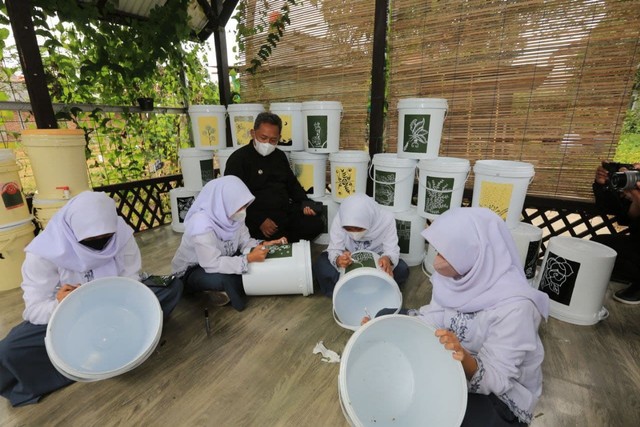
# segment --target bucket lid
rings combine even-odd
[[[402,158],[398,157],[396,153],[378,153],[373,155],[372,164],[379,166],[398,167],[402,167],[415,168],[417,163],[417,159],[406,158]]]
[[[273,102],[275,103],[271,103],[269,107],[270,111],[285,110],[287,110],[300,111],[302,107],[302,103],[298,102]]]
[[[258,112],[263,112],[266,110],[262,104],[252,103],[247,103],[245,104],[232,104],[228,105],[227,110],[229,112],[239,112],[243,111]]]
[[[615,258],[617,255],[616,251],[605,245],[594,241],[581,239],[575,237],[555,236],[550,238],[547,247],[547,251],[563,250],[564,252],[577,253],[591,256],[589,257],[610,258]]]
[[[223,113],[226,111],[226,107],[223,105],[191,105],[188,109],[189,114],[190,113],[204,113],[208,112],[217,113]]]
[[[328,154],[311,153],[304,151],[293,151],[289,152],[291,160],[313,160],[322,161],[322,160],[326,161]]]
[[[429,108],[448,109],[448,103],[446,99],[438,98],[407,98],[398,100],[398,109],[405,108]]]
[[[330,153],[329,156],[329,160],[332,161],[338,162],[342,161],[347,162],[356,162],[360,161],[363,162],[367,162],[371,159],[367,152],[359,150],[339,150],[341,151]]]
[[[333,294],[333,305],[334,313],[340,325],[348,329],[355,330],[359,328],[361,320],[367,312],[374,316],[380,310],[384,308],[400,308],[402,304],[402,295],[394,279],[386,273],[375,268],[367,267],[360,267],[345,274],[337,281]]]
[[[199,194],[200,190],[194,190],[188,189],[184,187],[178,187],[174,188],[169,191],[170,195],[175,195],[176,197],[185,196],[191,196],[195,197]]]
[[[337,101],[307,101],[302,103],[302,108],[301,106],[302,111],[311,110],[338,110],[342,111],[342,106],[341,102]]]
[[[466,159],[450,157],[440,157],[433,159],[421,159],[418,163],[418,168],[421,170],[427,170],[439,172],[468,172],[470,168],[470,161]]]
[[[120,277],[106,277],[86,283],[67,296],[55,309],[47,326],[45,341],[46,350],[54,366],[63,374],[71,374],[73,377],[90,381],[109,378],[126,372],[138,366],[150,355],[158,341],[162,328],[162,311],[156,295],[145,285],[133,279]]]
[[[0,162],[4,162],[9,161],[15,162],[16,158],[15,153],[12,149],[0,149]]]
[[[511,234],[515,237],[518,236],[526,237],[534,241],[540,240],[542,238],[543,230],[540,228],[532,224],[521,222],[515,227],[510,229]]]
[[[84,136],[84,131],[80,129],[26,129],[21,132],[21,136],[50,136],[54,137],[59,136]]]
[[[415,317],[400,315],[390,315],[373,319],[353,334],[346,345],[341,359],[338,379],[341,404],[351,425],[360,426],[386,425],[417,426],[432,425],[442,427],[457,427],[462,423],[466,410],[468,394],[467,383],[461,363],[451,357],[451,351],[446,350],[435,335],[435,330],[424,322]]]
[[[185,157],[194,157],[213,158],[213,154],[211,150],[202,149],[196,148],[183,148],[178,151],[178,156],[182,158]]]
[[[502,177],[529,178],[535,175],[533,164],[524,162],[503,160],[479,160],[475,162],[473,170],[477,174],[481,174],[492,175]]]

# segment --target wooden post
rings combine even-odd
[[[17,47],[30,101],[36,124],[38,128],[58,128],[57,122],[46,82],[44,69],[34,29],[31,13],[32,7],[31,0],[5,0],[6,5]]]

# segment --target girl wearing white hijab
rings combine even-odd
[[[25,248],[26,256],[22,268],[22,285],[25,308],[23,314],[24,322],[12,329],[5,339],[0,342],[0,394],[10,400],[12,405],[17,406],[38,402],[43,395],[73,382],[58,373],[48,358],[44,342],[47,324],[54,310],[67,295],[79,286],[97,278],[112,276],[126,277],[138,280],[141,267],[141,256],[133,235],[133,231],[117,214],[114,201],[104,193],[87,191],[79,194],[68,201],[51,219],[46,228]],[[167,288],[150,288],[157,294],[166,317],[179,301],[182,290],[181,283]]]
[[[548,317],[549,305],[548,295],[532,288],[527,282],[514,241],[504,221],[488,208],[453,208],[441,215],[422,234],[438,252],[434,264],[435,271],[431,278],[433,288],[431,304],[410,312],[436,329],[436,335],[447,350],[452,350],[454,359],[461,361],[468,383],[468,406],[462,426],[520,426],[529,424],[542,390],[542,365],[544,351],[538,332],[540,321]]]
[[[327,296],[331,297],[336,283],[339,279],[339,269],[347,267],[352,264],[351,253],[360,250],[367,250],[380,254],[379,267],[393,277],[400,286],[408,279],[409,269],[407,265],[399,256],[400,252],[394,214],[385,210],[370,197],[364,194],[354,194],[343,200],[330,228],[330,242],[326,251],[320,254],[313,267],[314,275],[322,292]]]
[[[172,261],[172,269],[175,274],[182,277],[187,291],[221,291],[227,294],[233,307],[239,311],[243,310],[246,304],[242,281],[242,274],[248,272],[248,262],[263,262],[268,252],[267,245],[287,243],[286,238],[263,242],[251,238],[244,221],[247,206],[255,199],[244,183],[238,177],[230,175],[210,181],[205,185],[190,208],[184,221],[185,229],[181,243]],[[247,254],[241,254],[246,248],[254,248]]]

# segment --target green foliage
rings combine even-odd
[[[616,153],[613,161],[624,163],[636,163],[640,162],[640,134],[623,134],[617,147]]]

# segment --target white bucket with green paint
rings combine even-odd
[[[534,176],[534,166],[530,163],[516,161],[496,160],[478,160],[473,167],[475,177],[472,202],[472,207],[485,207],[490,209],[500,216],[506,223],[509,228],[514,228],[520,223],[521,215],[528,187]]]
[[[304,150],[304,131],[302,109],[302,103],[290,102],[270,103],[270,112],[279,116],[282,121],[282,127],[280,139],[278,143],[278,148],[283,151],[300,151]]]
[[[417,207],[413,206],[409,209],[402,212],[398,212],[394,213],[398,238],[398,242],[400,249],[400,258],[404,260],[408,266],[417,266],[425,259],[425,240],[421,233],[426,228],[426,219],[418,214]]]
[[[515,227],[509,230],[515,242],[525,274],[529,284],[533,285],[538,261],[543,234],[542,229],[534,225],[527,223],[521,222]]]
[[[234,147],[239,147],[248,144],[252,138],[250,132],[253,128],[257,115],[265,110],[263,104],[232,104],[227,107],[227,111],[229,115],[231,129],[232,141]]]
[[[398,158],[430,159],[438,157],[443,125],[448,109],[447,99],[433,98],[408,98],[399,100],[398,105],[398,141],[397,146]]]
[[[214,150],[227,145],[226,134],[226,124],[225,120],[226,114],[226,107],[223,105],[191,105],[188,109],[193,134],[194,144],[195,148]]]
[[[465,183],[469,174],[470,166],[470,162],[464,159],[449,157],[439,157],[435,159],[423,159],[418,162],[419,177],[418,196],[418,213],[425,218],[432,220],[452,207],[457,207],[461,206],[464,190]]]
[[[180,187],[169,190],[172,218],[171,227],[174,231],[183,233],[185,230],[184,221],[188,211],[199,193],[199,190],[191,190],[181,187]]]
[[[342,150],[338,152],[329,154],[330,167],[331,171],[331,188],[333,200],[339,203],[347,197],[353,194],[360,193],[366,193],[367,174],[370,157],[367,152],[358,150]]]
[[[204,150],[196,148],[185,148],[179,150],[179,156],[181,168],[183,176],[183,182],[186,189],[198,191],[208,182],[214,178],[213,153],[211,150]]]
[[[402,212],[410,209],[415,178],[415,174],[417,161],[413,159],[399,158],[395,153],[380,153],[374,155],[369,173],[373,183],[373,197],[376,202],[384,208],[393,212]]]
[[[292,169],[300,184],[310,198],[319,198],[325,196],[326,182],[327,158],[327,154],[321,154],[309,153],[305,151],[294,151],[290,153],[290,162]]]
[[[335,101],[310,101],[302,103],[302,108],[304,135],[304,150],[309,152],[318,153],[334,153],[339,151],[340,133],[340,124],[343,110],[341,102]]]
[[[323,223],[323,228],[322,233],[315,238],[314,243],[324,245],[328,245],[330,241],[330,237],[329,232],[334,219],[339,209],[339,204],[333,200],[332,195],[326,195],[322,197],[314,200],[323,203],[322,213],[320,215],[322,219]]]

